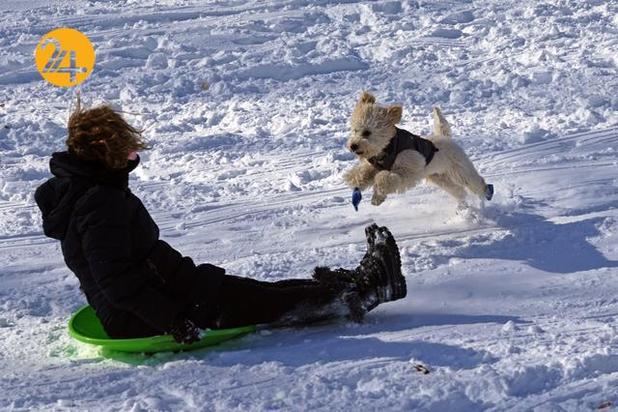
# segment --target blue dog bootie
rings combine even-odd
[[[356,211],[358,211],[358,207],[362,199],[362,195],[360,189],[358,188],[354,188],[352,195],[352,203]]]
[[[486,187],[485,192],[485,196],[486,200],[490,201],[493,197],[494,193],[494,185],[492,184],[487,184]]]

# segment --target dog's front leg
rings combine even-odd
[[[377,171],[371,164],[364,160],[360,160],[362,162],[355,166],[344,174],[344,179],[347,185],[351,188],[359,188],[360,190],[364,190],[373,184],[374,178]]]
[[[401,185],[402,179],[400,175],[394,172],[386,170],[376,173],[374,180],[374,190],[371,202],[373,205],[377,206],[383,203],[388,194],[396,192]]]
[[[401,193],[417,184],[424,177],[425,162],[425,158],[418,152],[414,150],[403,150],[397,157],[391,171],[385,170],[378,172],[374,179],[374,196],[372,199],[372,204],[379,205],[386,199],[386,195],[397,192]]]

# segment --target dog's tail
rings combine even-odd
[[[447,138],[451,138],[452,135],[450,126],[448,122],[444,117],[439,107],[434,107],[432,111],[433,118],[434,122],[434,130],[433,135],[438,138],[442,137]]]

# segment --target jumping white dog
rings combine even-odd
[[[395,126],[402,118],[402,105],[381,106],[377,104],[374,96],[367,92],[363,92],[351,117],[351,135],[346,144],[347,148],[358,156],[360,162],[343,176],[346,182],[351,188],[363,190],[373,185],[372,205],[378,206],[383,203],[389,193],[402,193],[416,185],[424,179],[440,187],[455,198],[460,206],[465,205],[466,189],[482,199],[492,200],[494,190],[492,185],[485,182],[465,153],[451,138],[451,128],[438,107],[433,108],[434,132],[427,140]]]

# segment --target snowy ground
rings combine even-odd
[[[618,400],[618,5],[617,1],[382,1],[378,2],[287,0],[198,2],[186,0],[66,1],[0,1],[0,266],[0,410],[417,410],[450,411],[503,410],[574,411],[617,408]],[[80,88],[88,104],[109,101],[123,110],[130,121],[144,128],[153,148],[145,154],[130,183],[160,224],[163,237],[190,257],[224,265],[230,273],[270,280],[306,276],[317,263],[352,267],[363,254],[363,226],[373,221],[391,227],[401,246],[410,293],[405,300],[379,307],[362,325],[339,323],[303,329],[262,331],[215,350],[112,360],[67,337],[66,320],[84,301],[73,276],[64,265],[58,243],[44,237],[32,193],[48,176],[48,154],[63,148],[65,122],[74,91],[55,88],[40,80],[31,56],[41,34],[64,25],[87,33],[96,46],[97,63],[92,77]],[[377,209],[366,199],[355,214],[341,176],[355,161],[344,148],[349,113],[362,89],[374,91],[380,101],[404,103],[403,126],[415,132],[429,133],[431,105],[441,106],[456,136],[485,177],[496,185],[496,198],[481,210],[458,216],[453,202],[442,192],[426,185],[390,198]],[[432,371],[425,376],[413,368],[419,362]]]

